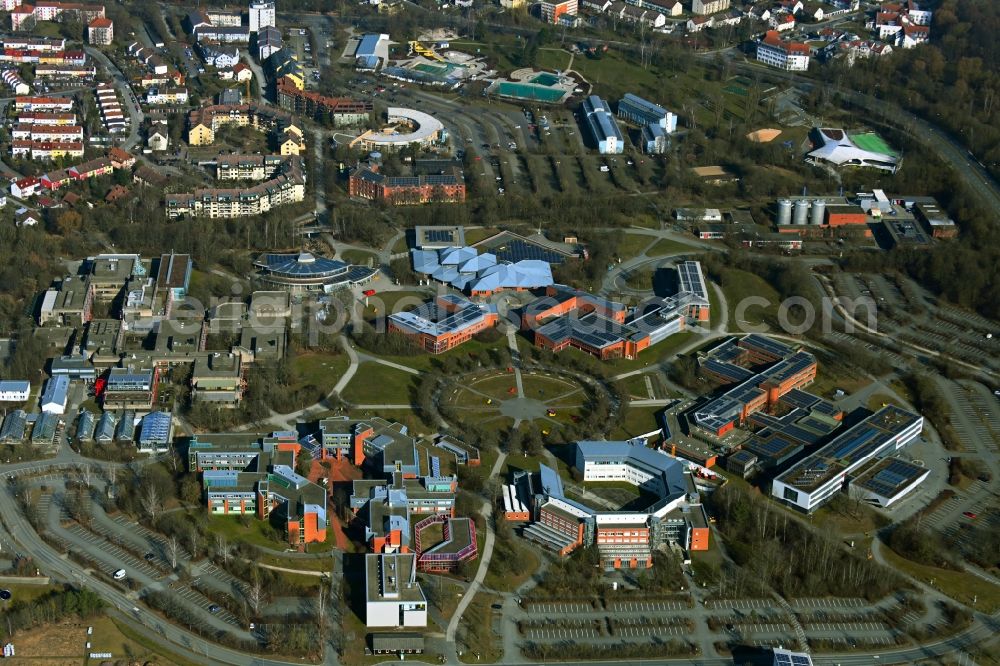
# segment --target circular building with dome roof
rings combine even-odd
[[[256,271],[255,277],[257,282],[271,288],[279,288],[294,292],[301,291],[321,291],[328,292],[343,288],[365,284],[371,281],[378,272],[377,268],[348,264],[338,260],[314,255],[309,252],[304,251],[297,253],[268,253],[260,255],[254,263]]]

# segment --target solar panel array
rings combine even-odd
[[[769,439],[753,438],[744,445],[744,449],[753,453],[762,458],[768,459],[772,461],[780,461],[802,449],[802,444],[780,437],[774,437]]]
[[[686,261],[678,264],[677,268],[680,285],[680,291],[690,293],[700,299],[707,301],[708,296],[706,287],[701,270],[700,263],[695,261]]]
[[[436,456],[431,456],[430,458],[431,476],[437,477],[441,477],[440,459]]]
[[[424,232],[424,239],[429,241],[432,243],[451,243],[455,241],[455,232],[450,229],[429,229]]]
[[[858,485],[883,497],[891,497],[896,494],[905,486],[916,479],[925,471],[922,467],[897,459],[891,459],[886,466],[867,479],[863,481]]]
[[[492,251],[500,261],[515,263],[522,260],[540,260],[552,264],[558,264],[563,262],[564,258],[562,254],[546,248],[537,244],[515,239],[508,242]]]

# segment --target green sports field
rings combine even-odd
[[[875,153],[897,157],[898,153],[891,148],[879,135],[871,132],[850,134],[849,137],[860,149]]]
[[[527,83],[520,83],[505,81],[499,83],[497,87],[497,91],[500,96],[519,99],[551,103],[559,102],[566,93],[564,90]]]

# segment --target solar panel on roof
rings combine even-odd
[[[561,254],[538,245],[515,239],[509,241],[502,246],[493,250],[498,260],[514,263],[523,260],[540,260],[552,264],[560,264],[565,259]]]

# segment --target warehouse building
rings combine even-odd
[[[890,404],[843,432],[828,443],[778,476],[772,483],[772,496],[808,513],[813,511],[843,489],[850,475],[875,458],[897,451],[917,438],[923,429],[923,416]],[[887,476],[895,478],[895,470]]]

